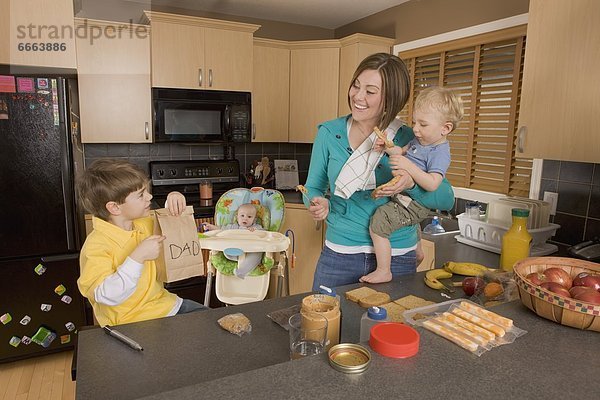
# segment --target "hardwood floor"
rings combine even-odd
[[[75,383],[71,379],[71,367],[73,351],[65,351],[45,356],[4,364],[0,364],[0,400],[35,400],[39,399],[50,400],[75,400]]]

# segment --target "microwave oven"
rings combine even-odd
[[[211,143],[243,143],[251,141],[251,94],[247,92],[215,91],[186,89],[152,88],[153,118],[153,138],[155,143]]]

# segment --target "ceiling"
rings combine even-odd
[[[403,3],[410,0],[123,0],[134,3],[140,3],[155,6],[164,6],[246,17],[284,22],[330,29],[334,29],[368,16]]]

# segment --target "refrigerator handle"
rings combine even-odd
[[[68,254],[58,255],[41,257],[41,261],[49,263],[50,262],[62,261],[67,260],[76,259],[79,257],[79,253],[70,253]]]
[[[59,130],[61,145],[61,166],[62,188],[63,200],[65,216],[65,224],[68,250],[78,250],[75,241],[75,213],[73,201],[74,197],[74,171],[72,170],[73,160],[71,145],[70,130],[69,98],[67,95],[67,81],[63,78],[58,78],[59,100]]]

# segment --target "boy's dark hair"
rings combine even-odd
[[[377,125],[382,130],[386,129],[405,105],[409,98],[410,92],[410,77],[409,72],[404,62],[398,57],[394,55],[386,53],[375,53],[365,58],[356,69],[349,85],[348,92],[362,71],[368,70],[375,70],[380,73],[382,80],[382,97],[383,113],[380,121]],[[348,104],[351,110],[350,98],[348,98]]]
[[[110,214],[106,208],[106,204],[111,201],[121,204],[125,202],[126,197],[130,194],[143,188],[148,186],[149,182],[145,172],[139,167],[127,161],[115,159],[98,159],[91,164],[83,173],[77,182],[76,190],[82,205],[85,210],[97,217],[107,221]]]

